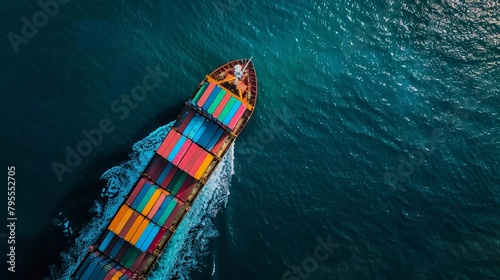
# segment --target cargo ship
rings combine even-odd
[[[169,242],[193,203],[228,149],[250,119],[257,99],[257,77],[251,58],[232,61],[221,66],[205,77],[198,86],[148,164],[99,238],[89,248],[73,273],[70,279],[146,279],[161,257]]]

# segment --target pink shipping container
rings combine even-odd
[[[186,167],[189,161],[193,156],[198,148],[197,145],[191,145],[185,155],[182,159],[178,165],[178,167],[182,170],[186,170]]]
[[[181,160],[184,156],[189,148],[191,146],[192,142],[190,139],[186,139],[186,141],[181,148],[177,154],[174,158],[172,162],[174,165],[178,165]]]
[[[194,177],[197,171],[200,167],[207,156],[209,154],[205,151],[202,151],[200,155],[197,159],[193,166],[188,170],[187,171],[188,174]]]
[[[166,137],[163,141],[161,145],[160,146],[157,151],[159,153],[165,149],[174,138],[175,136],[175,131],[171,130],[170,130]]]
[[[246,105],[242,103],[237,111],[229,123],[228,126],[230,129],[234,129],[234,128],[241,117],[246,110]]]
[[[196,162],[197,160],[203,152],[203,150],[197,148],[193,155],[192,156],[189,160],[184,170],[185,171],[189,174],[188,170],[190,170]]]
[[[171,133],[173,134],[172,139],[162,150],[159,150],[156,152],[166,159],[171,152],[175,145],[179,140],[181,138],[181,134],[173,130],[170,130],[169,135],[168,133],[167,138]]]
[[[156,213],[166,197],[166,194],[164,193],[163,192],[155,203],[150,212],[148,213],[147,218],[152,219]]]
[[[197,103],[199,107],[200,106],[204,106],[203,105],[207,99],[210,95],[210,94],[215,87],[216,85],[214,83],[210,83],[209,85]]]

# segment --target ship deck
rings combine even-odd
[[[205,77],[198,86],[151,160],[134,185],[117,212],[97,241],[89,249],[73,274],[71,279],[145,279],[154,267],[183,219],[190,209],[192,204],[231,145],[250,119],[257,101],[257,78],[252,60],[242,59],[224,64]]]

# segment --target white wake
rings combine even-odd
[[[174,235],[149,279],[169,279],[175,276],[181,279],[189,279],[190,272],[199,267],[198,262],[201,256],[207,254],[207,246],[209,238],[217,237],[218,232],[212,221],[218,212],[225,207],[229,194],[229,188],[231,177],[234,172],[233,164],[234,154],[234,149],[232,145],[212,175]],[[86,252],[90,244],[94,243],[116,212],[140,174],[145,168],[173,124],[173,122],[158,129],[142,140],[134,144],[132,153],[129,154],[130,159],[126,162],[107,170],[100,178],[108,181],[106,186],[102,189],[101,196],[109,198],[105,205],[98,201],[94,201],[94,207],[88,211],[95,213],[95,217],[79,231],[79,235],[75,240],[75,244],[67,251],[61,253],[62,266],[58,269],[54,264],[51,268],[51,275],[45,279],[68,279],[78,265],[78,261]],[[66,221],[62,230],[66,232],[71,225],[71,221]]]

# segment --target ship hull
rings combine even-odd
[[[224,155],[245,126],[253,113],[257,98],[257,78],[253,64],[250,60],[242,59],[229,62],[216,69],[202,80],[151,159],[148,165],[125,198],[120,208],[96,242],[89,249],[72,275],[71,279],[116,279],[121,276],[127,279],[145,279],[157,263],[171,238]]]

